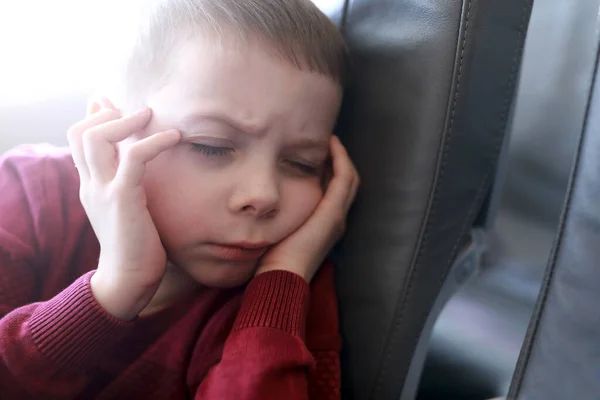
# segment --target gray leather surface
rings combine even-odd
[[[594,75],[598,0],[543,0],[534,3],[526,41],[508,151],[506,180],[499,188],[499,210],[495,220],[484,272],[450,300],[435,326],[420,392],[419,400],[477,400],[506,396],[543,278],[558,226],[574,155],[583,125],[591,82]]]
[[[600,314],[597,309],[600,302],[600,270],[597,263],[600,258],[600,97],[600,82],[598,74],[598,61],[596,61],[596,76],[590,94],[587,114],[561,224],[554,250],[548,266],[538,301],[519,360],[509,395],[509,399],[532,400],[597,399],[600,395]],[[594,37],[596,41],[596,55],[598,55],[598,34],[596,30]]]
[[[532,13],[523,62],[521,85],[518,95],[513,131],[511,135],[511,165],[508,172],[504,198],[507,207],[534,221],[545,223],[554,229],[556,225],[556,210],[562,207],[566,185],[569,179],[577,135],[581,131],[594,63],[596,40],[598,0],[543,0],[535,3]]]
[[[464,244],[491,186],[511,104],[531,5],[531,0],[444,0],[355,0],[349,2],[339,20],[352,54],[354,83],[347,94],[338,132],[356,163],[362,178],[362,187],[349,219],[347,235],[337,250],[337,273],[344,347],[342,360],[344,399],[398,399],[423,325],[451,265]]]
[[[531,315],[540,281],[532,278],[523,264],[514,264],[487,271],[452,298],[436,324],[418,398],[420,400],[484,400],[506,395]]]

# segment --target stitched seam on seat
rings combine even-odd
[[[425,216],[425,225],[420,235],[419,246],[416,256],[416,262],[411,262],[411,266],[409,272],[405,289],[396,307],[400,306],[400,310],[398,316],[394,318],[392,329],[389,335],[381,362],[376,384],[372,393],[372,398],[380,390],[384,379],[388,371],[391,358],[387,350],[390,343],[393,343],[394,339],[397,335],[399,328],[404,316],[407,304],[407,299],[410,295],[414,281],[415,273],[425,242],[426,244],[428,230],[431,225],[431,217],[437,201],[439,182],[439,178],[443,175],[453,126],[462,72],[465,48],[469,31],[468,29],[472,3],[472,0],[468,0],[462,41],[459,59],[459,66],[457,71],[455,91],[453,101],[451,112],[451,116],[447,133],[443,138],[443,144],[441,166],[434,180],[431,200]]]
[[[580,168],[583,149],[583,144],[587,136],[587,129],[591,107],[593,100],[595,87],[598,83],[597,76],[599,70],[600,54],[600,47],[597,43],[596,58],[590,90],[581,135],[575,155],[575,161],[565,200],[564,209],[560,218],[559,226],[548,263],[547,269],[532,318],[528,328],[522,349],[514,374],[513,382],[509,390],[508,399],[516,398],[520,393],[525,376],[525,371],[532,355],[537,333],[544,313],[547,299],[552,281],[554,275],[567,221],[571,208]]]
[[[450,139],[453,127],[457,101],[460,88],[460,81],[465,47],[468,34],[468,25],[472,1],[469,0],[465,22],[464,36],[462,41],[459,65],[457,76],[455,92],[448,131],[445,141],[441,166],[439,176],[439,180],[434,187],[433,198],[429,208],[429,213],[418,251],[416,260],[409,272],[408,282],[405,293],[401,298],[401,307],[387,343],[393,342],[403,319],[414,282],[415,272],[418,268],[422,252],[427,239],[428,232],[433,222],[433,217],[440,184],[443,177],[446,160],[450,145]],[[520,27],[519,27],[517,44],[510,74],[509,83],[500,120],[502,129],[506,130],[506,125],[517,76],[518,61],[524,44],[524,30],[530,4],[529,0],[524,0]],[[450,259],[447,264],[447,269],[441,280],[442,284],[446,277],[452,262],[456,255],[462,236],[466,233],[467,223],[477,210],[477,206],[482,201],[485,188],[495,168],[491,166],[486,173],[467,214],[467,218],[461,229],[453,248]],[[373,391],[373,396],[381,388],[382,382],[389,368],[390,356],[384,352],[384,358],[381,365],[381,371],[378,377],[376,386]],[[504,136],[502,135],[495,148],[495,157],[499,154]],[[412,347],[413,351],[419,339],[417,336]],[[401,376],[406,376],[406,368]]]
[[[340,30],[343,34],[345,31],[346,26],[347,24],[347,19],[351,5],[350,4],[352,0],[344,0],[344,5],[342,9],[342,13],[340,23]]]

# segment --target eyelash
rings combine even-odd
[[[199,152],[207,156],[212,157],[219,157],[227,155],[233,152],[234,148],[209,146],[201,144],[195,143],[191,144],[193,151]]]
[[[222,147],[210,146],[196,143],[192,143],[191,147],[193,151],[201,153],[209,157],[222,157],[234,152],[234,148]],[[288,161],[289,165],[298,170],[303,174],[308,175],[318,175],[318,167],[297,162],[293,161]]]
[[[313,166],[296,162],[291,161],[287,162],[292,166],[297,169],[302,173],[306,175],[317,175],[318,173],[318,168]]]

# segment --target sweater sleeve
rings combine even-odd
[[[211,369],[201,384],[196,394],[196,400],[229,399],[249,400],[253,399],[320,400],[336,400],[340,398],[339,365],[340,337],[337,328],[337,312],[331,266],[326,264],[314,281],[310,288],[300,276],[286,271],[272,271],[258,276],[252,280],[246,290],[241,308],[231,333],[225,344],[221,361]],[[319,300],[333,300],[333,304],[318,304]],[[308,300],[312,294],[312,305]],[[333,319],[320,319],[324,317]]]
[[[67,288],[49,301],[31,304],[15,309],[0,320],[0,391],[8,398],[70,399],[76,397],[90,382],[89,372],[108,349],[116,344],[131,328],[133,323],[120,321],[106,313],[94,298],[89,285],[89,280],[93,271],[80,278]]]
[[[339,314],[334,277],[334,264],[328,260],[321,268],[311,284],[311,298],[307,321],[306,342],[308,347],[315,359],[315,367],[311,372],[309,379],[309,398],[323,400],[339,400],[341,396],[341,376],[340,355],[342,344],[339,325]]]
[[[87,371],[94,366],[99,356],[130,330],[130,323],[121,322],[108,315],[95,300],[89,285],[90,271],[49,301],[37,302],[37,290],[44,261],[40,247],[41,233],[35,230],[33,220],[40,217],[40,213],[52,211],[52,206],[44,203],[43,191],[36,182],[44,179],[44,160],[35,160],[32,155],[19,155],[0,158],[0,392],[3,398],[25,398],[66,399],[75,397],[88,383]]]

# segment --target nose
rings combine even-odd
[[[262,168],[259,170],[254,168],[246,173],[242,174],[239,180],[236,188],[230,199],[229,207],[232,212],[260,218],[272,218],[279,212],[280,204],[280,189],[277,174],[267,168]]]

